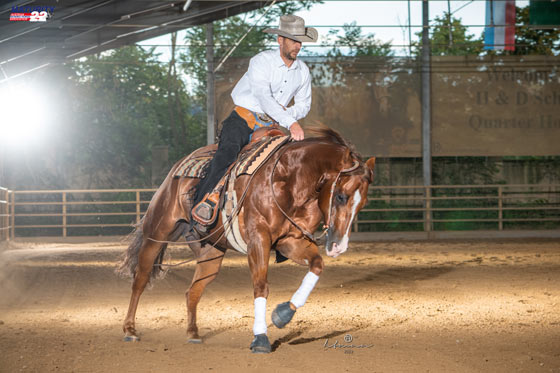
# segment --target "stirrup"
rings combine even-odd
[[[192,212],[192,216],[195,221],[203,226],[207,226],[213,224],[217,217],[217,207],[220,197],[218,192],[214,192],[212,193],[207,193],[202,200],[198,204],[193,207]]]

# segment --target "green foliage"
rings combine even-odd
[[[72,79],[77,94],[72,106],[75,116],[79,118],[73,128],[75,146],[79,148],[75,160],[90,178],[88,185],[97,186],[145,186],[150,184],[151,168],[151,148],[155,145],[166,144],[170,146],[169,152],[172,162],[200,145],[199,134],[203,130],[187,126],[192,116],[190,102],[183,82],[173,73],[173,67],[168,68],[159,62],[154,50],[145,50],[137,46],[130,46],[114,50],[105,54],[90,56],[74,64],[75,75]],[[193,133],[189,141],[189,132]]]
[[[325,58],[320,58],[316,61],[310,61],[309,67],[312,73],[314,86],[347,87],[353,87],[371,84],[369,81],[371,72],[370,68],[363,69],[365,60],[366,61],[380,65],[384,69],[388,67],[393,53],[390,42],[384,43],[376,39],[374,34],[363,35],[361,27],[356,25],[356,21],[349,24],[344,24],[341,35],[340,29],[331,30],[326,37],[328,44],[333,45],[325,54]],[[372,56],[371,60],[363,58]]]
[[[497,176],[499,172],[499,168],[496,162],[485,157],[438,157],[433,159],[432,164],[432,176],[434,185],[477,185],[494,184],[498,183]]]
[[[430,29],[431,32],[430,36],[431,54],[435,56],[451,56],[478,55],[483,51],[483,38],[477,38],[472,34],[467,33],[468,29],[462,23],[460,18],[450,17],[448,12],[444,12],[443,16],[436,16]],[[419,56],[421,53],[421,46],[422,32],[417,32],[416,35],[420,40],[417,42],[412,42],[413,50],[414,55]]]
[[[466,26],[462,25],[460,18],[450,17],[446,11],[443,16],[436,16],[432,23],[430,31],[431,53],[435,56],[442,56],[453,55],[457,56],[468,55],[478,55],[483,53],[491,55],[558,55],[560,52],[560,30],[556,29],[540,29],[529,27],[529,4],[525,7],[516,7],[516,16],[515,47],[515,51],[483,51],[484,32],[480,38],[476,38],[473,34],[468,34],[468,30]],[[422,32],[415,33],[419,40],[412,43],[414,56],[419,56],[421,52],[421,44]]]
[[[540,29],[529,27],[529,4],[522,8],[516,6],[516,24],[523,27],[516,27],[515,38],[515,51],[497,51],[494,53],[501,55],[558,55],[560,52],[560,29]]]
[[[376,39],[374,34],[372,33],[365,35],[362,34],[362,28],[354,22],[343,25],[342,30],[344,34],[340,36],[340,29],[332,29],[327,36],[329,43],[334,43],[334,46],[325,54],[330,57],[355,56],[353,57],[368,56],[392,56],[391,42],[384,43]]]

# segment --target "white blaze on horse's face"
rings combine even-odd
[[[340,243],[333,242],[331,252],[327,251],[328,256],[336,257],[346,251],[348,247],[350,228],[356,214],[361,201],[361,196],[359,190],[356,190],[353,197],[352,201],[351,216],[347,223],[347,227],[344,235]]]
[[[328,231],[328,238],[326,246],[326,252],[328,256],[335,257],[343,253],[348,249],[349,237],[352,223],[358,212],[363,206],[367,199],[367,189],[368,185],[361,182],[355,182],[346,183],[336,190],[333,196],[333,213]]]

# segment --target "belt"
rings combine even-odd
[[[238,115],[246,121],[248,126],[251,130],[255,130],[257,128],[263,127],[267,127],[273,124],[277,124],[277,122],[266,114],[259,113],[253,112],[245,108],[240,106],[236,106],[234,110],[236,111]]]

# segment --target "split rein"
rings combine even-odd
[[[330,225],[331,218],[332,212],[332,202],[334,197],[334,193],[336,186],[341,174],[351,172],[355,170],[360,166],[360,162],[354,158],[354,164],[350,167],[339,171],[334,181],[331,186],[329,202],[328,216],[324,225],[322,234],[319,237],[315,238],[314,235],[302,227],[289,216],[282,208],[279,204],[276,198],[274,190],[274,183],[273,181],[274,173],[278,163],[285,151],[281,153],[276,160],[273,167],[270,178],[270,182],[273,199],[277,207],[282,213],[287,220],[299,230],[300,230],[305,237],[311,242],[316,243],[316,240],[320,239],[328,233],[328,229]]]

